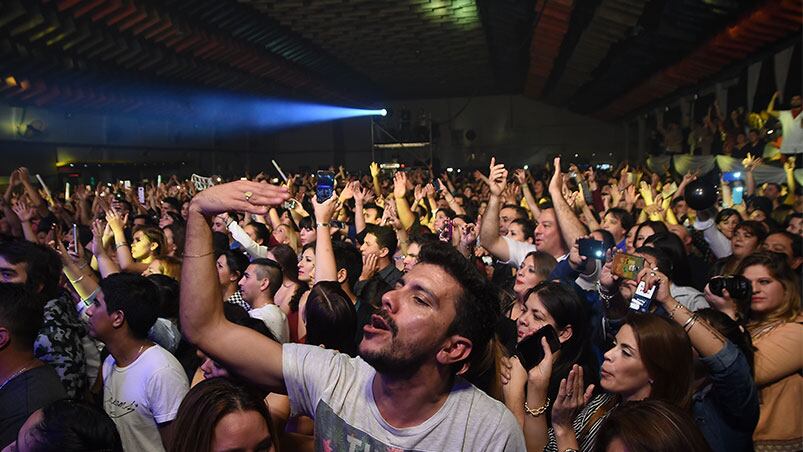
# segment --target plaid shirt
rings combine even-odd
[[[241,291],[239,289],[226,300],[227,303],[231,303],[239,306],[243,308],[247,311],[251,311],[251,307],[242,297]]]

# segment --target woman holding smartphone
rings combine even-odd
[[[522,306],[517,322],[517,334],[518,352],[525,355],[528,361],[542,352],[540,343],[526,340],[535,334],[552,334],[554,339],[560,344],[554,355],[554,377],[549,379],[546,389],[548,396],[553,399],[557,396],[561,379],[567,377],[572,367],[577,365],[585,370],[586,384],[595,385],[598,368],[597,362],[590,347],[590,335],[589,316],[586,305],[571,289],[556,282],[545,281],[528,290],[524,295],[525,302]],[[506,406],[511,410],[523,426],[527,409],[525,401],[526,371],[518,358],[513,357],[506,364],[503,378],[503,392]],[[547,332],[543,328],[551,330]]]
[[[552,353],[546,341],[541,341],[545,357],[538,365],[522,375],[523,369],[514,367],[512,381],[526,380],[527,391],[525,411],[524,433],[528,450],[564,451],[572,449],[586,451],[594,450],[598,431],[602,423],[620,403],[648,399],[662,400],[684,409],[688,408],[691,400],[693,374],[691,345],[682,328],[668,320],[654,315],[634,312],[629,314],[616,335],[615,345],[607,352],[600,373],[600,386],[603,391],[594,396],[595,385],[586,385],[586,370],[577,364],[573,365],[567,376],[559,380],[559,390],[553,399],[548,393],[559,358]],[[545,416],[548,410],[551,414],[551,420]]]

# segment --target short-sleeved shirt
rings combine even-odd
[[[164,451],[158,425],[175,419],[180,404],[188,390],[188,380],[179,362],[167,351],[158,345],[154,345],[145,350],[134,362],[125,367],[117,367],[113,356],[109,355],[103,365],[103,405],[106,412],[116,424],[125,450],[150,451]]]
[[[507,408],[458,376],[445,403],[434,415],[419,425],[407,428],[397,428],[387,423],[380,413],[373,396],[372,385],[376,371],[363,360],[318,347],[298,344],[284,344],[283,349],[283,367],[284,379],[294,415],[302,414],[314,417],[316,450],[371,451],[378,450],[423,451],[525,451],[523,431]]]

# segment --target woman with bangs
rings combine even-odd
[[[766,227],[762,223],[751,220],[747,220],[739,223],[735,228],[732,236],[730,240],[732,254],[726,257],[719,259],[714,265],[714,271],[713,275],[729,275],[734,274],[739,266],[741,261],[747,256],[758,250],[763,242],[767,234]]]

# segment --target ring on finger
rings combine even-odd
[[[250,202],[251,197],[253,196],[253,192],[249,191],[245,191],[247,192],[244,192],[245,201]]]
[[[654,277],[656,276],[656,272],[651,272],[650,275]]]

